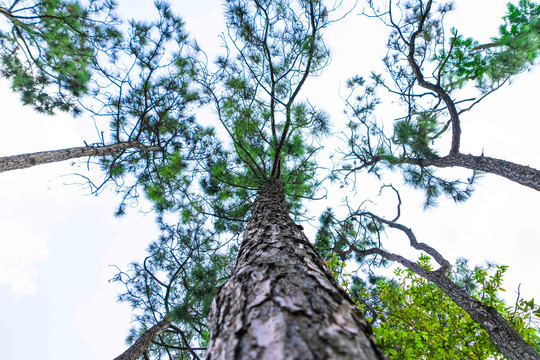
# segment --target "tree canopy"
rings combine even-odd
[[[519,300],[512,309],[497,297],[506,266],[499,266],[491,273],[480,267],[470,271],[462,261],[455,268],[436,248],[421,241],[402,220],[404,184],[424,192],[424,207],[432,210],[441,194],[461,203],[474,196],[474,186],[482,181],[481,174],[496,174],[531,189],[535,196],[540,188],[540,172],[535,168],[482,154],[461,153],[463,113],[472,113],[479,103],[537,64],[540,41],[540,5],[528,0],[509,5],[498,34],[485,44],[464,35],[446,21],[454,4],[417,1],[398,3],[369,1],[358,21],[376,19],[388,28],[389,36],[382,71],[373,70],[367,78],[354,73],[369,73],[371,69],[351,68],[343,105],[346,113],[331,118],[324,105],[312,102],[306,91],[314,77],[323,74],[331,59],[332,44],[325,39],[325,30],[359,10],[320,0],[278,1],[254,0],[227,0],[224,5],[223,54],[212,59],[189,33],[173,6],[156,1],[156,20],[120,22],[113,2],[15,2],[0,8],[9,30],[0,32],[1,70],[24,103],[41,112],[69,111],[110,127],[106,130],[98,127],[100,142],[88,147],[105,150],[80,156],[99,156],[100,179],[83,176],[92,193],[98,194],[109,185],[120,195],[115,215],[126,215],[127,207],[145,204],[155,214],[160,236],[148,245],[147,257],[119,270],[113,280],[125,287],[118,299],[133,307],[133,326],[127,340],[131,347],[117,359],[199,359],[213,340],[207,317],[213,298],[234,271],[245,225],[251,218],[254,202],[269,184],[281,184],[287,210],[296,223],[295,231],[317,227],[314,246],[340,277],[351,298],[366,316],[388,358],[484,358],[503,355],[510,359],[539,358],[538,307],[533,300]],[[378,215],[371,199],[362,198],[362,182],[372,174],[381,182],[381,192],[396,194],[389,204],[397,204],[397,217]],[[408,237],[411,247],[424,253],[417,262],[386,248],[387,240]],[[325,209],[316,224],[315,203],[328,198],[335,209]],[[395,271],[395,280],[377,275],[397,262],[408,269]],[[471,171],[467,178],[439,169],[457,166]],[[386,119],[383,106],[388,103],[397,105],[399,115]],[[211,121],[201,121],[199,109],[212,109]],[[288,303],[282,306],[296,312],[299,304]],[[344,276],[347,268],[358,272],[354,277]],[[334,168],[326,167],[328,157],[334,161]],[[402,181],[391,174],[393,170],[402,175]]]
[[[20,92],[22,103],[33,105],[36,110],[52,114],[56,109],[78,113],[77,98],[88,92],[88,85],[96,59],[100,52],[107,52],[116,47],[121,39],[121,34],[117,28],[119,20],[114,13],[114,1],[90,1],[87,5],[76,1],[47,0],[41,1],[24,1],[14,0],[0,6],[0,12],[7,27],[0,32],[2,75],[11,80],[13,91]]]

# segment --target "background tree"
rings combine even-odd
[[[384,60],[387,75],[372,73],[369,83],[363,77],[352,77],[347,85],[352,89],[347,101],[350,118],[350,148],[346,157],[349,162],[343,167],[347,171],[353,172],[363,169],[376,173],[385,168],[399,168],[403,173],[405,182],[426,192],[426,206],[433,205],[440,194],[445,194],[457,201],[465,200],[470,196],[476,173],[481,172],[493,173],[534,189],[540,190],[540,173],[537,169],[503,160],[488,157],[484,155],[469,155],[460,153],[461,129],[460,115],[470,110],[482,100],[505,84],[513,77],[533,66],[539,53],[540,40],[538,24],[539,5],[529,1],[520,1],[518,6],[510,4],[504,23],[500,28],[500,36],[493,39],[492,46],[481,46],[471,38],[465,39],[453,28],[450,37],[446,34],[445,15],[454,8],[450,2],[440,6],[435,11],[432,1],[390,6],[380,12],[375,3],[371,3],[373,14],[392,29],[388,44],[390,49]],[[406,112],[394,121],[392,134],[388,134],[374,116],[381,101],[380,92],[387,92],[389,97],[396,95]],[[456,166],[473,170],[473,174],[466,180],[447,180],[437,175],[435,169]],[[447,140],[446,132],[451,132],[449,153],[445,156],[438,155]],[[469,97],[472,83],[476,85],[477,95]]]
[[[388,220],[364,209],[350,210],[349,215],[344,221],[337,221],[331,211],[327,210],[320,219],[322,224],[317,235],[315,245],[330,261],[338,254],[340,261],[353,260],[359,265],[368,264],[387,266],[389,262],[395,262],[405,267],[411,272],[429,282],[452,300],[460,310],[466,312],[489,336],[494,347],[508,359],[516,359],[525,358],[536,359],[540,356],[530,343],[536,341],[528,336],[530,331],[522,328],[521,323],[517,324],[513,322],[513,317],[509,315],[502,302],[496,300],[496,291],[500,285],[502,273],[498,273],[493,282],[499,285],[491,285],[487,287],[492,300],[483,302],[471,294],[468,288],[460,286],[461,280],[457,283],[450,277],[452,269],[451,263],[434,248],[423,242],[419,242],[411,229],[397,222],[400,217],[401,198],[396,190],[398,197],[397,215],[393,220]],[[386,250],[382,240],[386,228],[400,230],[409,240],[411,247],[431,256],[436,261],[438,268],[434,270],[430,266],[426,266],[426,254],[419,263],[410,260],[399,254]],[[482,281],[486,280],[483,272],[477,276],[483,276]],[[393,298],[398,303],[403,299]],[[470,286],[469,282],[461,285]],[[410,326],[405,322],[404,327]],[[515,330],[522,330],[522,334]],[[432,349],[423,349],[428,352]]]
[[[478,359],[501,358],[500,354],[492,344],[487,333],[459,307],[436,286],[412,271],[398,268],[393,273],[398,277],[393,281],[380,276],[371,276],[368,281],[347,273],[341,261],[334,255],[331,262],[331,266],[339,280],[350,292],[372,325],[378,342],[391,359],[445,358],[459,358]],[[514,307],[507,306],[497,295],[499,291],[506,291],[500,286],[507,267],[490,264],[470,270],[465,259],[458,259],[455,269],[451,272],[451,279],[477,299],[496,308],[537,350],[540,345],[537,326],[539,310],[533,299],[528,301],[520,298],[519,293]],[[432,270],[429,257],[422,255],[417,264],[427,270]]]
[[[97,124],[110,127],[110,140],[104,139],[104,130],[99,133],[100,142],[81,147],[10,156],[0,158],[0,172],[24,168],[41,164],[64,161],[68,159],[98,157],[98,163],[104,171],[104,178],[99,180],[86,178],[91,191],[96,194],[108,183],[113,183],[123,196],[117,214],[122,215],[127,201],[137,200],[141,189],[152,198],[160,197],[155,182],[164,182],[168,176],[177,175],[188,166],[186,159],[195,159],[199,142],[213,132],[195,123],[190,107],[199,102],[199,96],[193,85],[196,54],[190,45],[180,18],[172,13],[169,5],[157,2],[158,19],[152,22],[131,21],[126,29],[107,25],[107,34],[99,35],[107,38],[109,31],[118,37],[106,54],[99,54],[96,43],[87,57],[88,66],[84,70],[93,76],[88,77],[84,85],[85,91],[73,95],[70,101],[77,104],[78,112],[94,119]],[[55,47],[63,59],[69,58],[70,51]],[[33,59],[33,63],[38,69],[44,65],[39,63],[44,59]],[[36,11],[45,5],[40,3],[30,7]],[[165,203],[157,201],[157,206],[164,207]],[[69,22],[60,22],[70,29]],[[122,42],[120,36],[123,29],[125,33]],[[53,66],[51,59],[46,66]],[[94,22],[106,22],[106,18]],[[65,65],[53,65],[64,69]],[[75,73],[64,75],[75,77]]]
[[[352,78],[348,84],[351,89],[362,88],[362,93],[356,96],[353,90],[347,101],[353,120],[348,124],[351,131],[349,140],[350,150],[345,154],[352,162],[344,166],[345,180],[353,173],[365,168],[380,176],[381,168],[399,168],[404,175],[405,182],[426,192],[425,207],[433,206],[439,194],[445,194],[457,201],[464,201],[470,196],[477,171],[480,170],[502,175],[523,185],[538,189],[536,183],[540,173],[532,168],[482,156],[464,155],[460,153],[461,124],[459,116],[501,86],[512,76],[526,69],[535,61],[538,51],[538,35],[537,22],[539,6],[527,1],[520,2],[519,7],[510,5],[505,25],[501,27],[501,40],[494,40],[502,49],[498,51],[489,51],[484,57],[473,52],[493,48],[490,46],[480,46],[471,39],[465,41],[452,29],[453,37],[446,49],[444,19],[452,4],[440,5],[435,14],[432,9],[432,1],[394,6],[390,3],[385,11],[380,11],[371,3],[374,14],[392,29],[389,40],[389,52],[383,60],[392,85],[387,84],[384,76],[373,73],[368,86],[362,77]],[[352,230],[342,230],[342,236],[353,234],[354,242],[343,245],[343,240],[336,240],[335,244],[344,246],[361,256],[377,254],[388,260],[398,261],[416,273],[432,281],[465,310],[490,333],[495,346],[508,358],[522,358],[522,350],[534,359],[539,355],[494,311],[481,310],[482,305],[472,306],[475,301],[447,279],[450,263],[427,245],[417,242],[411,230],[396,222],[400,215],[398,206],[398,216],[393,220],[384,219],[368,211],[352,211],[349,220],[355,222],[355,216],[368,218],[359,221],[364,232],[378,232],[385,226],[402,230],[416,249],[426,251],[434,257],[441,267],[438,271],[426,272],[419,266],[397,254],[390,254],[372,240],[367,241]],[[380,101],[376,94],[378,87],[398,96],[406,111],[406,115],[394,121],[392,136],[385,135],[382,124],[378,123],[373,114]],[[434,167],[461,166],[475,170],[467,181],[447,180],[436,175]],[[442,158],[438,156],[438,147],[432,144],[451,128],[450,154]],[[478,97],[454,101],[460,90],[469,81],[476,81],[479,92]],[[490,321],[500,322],[500,326],[490,327],[478,316],[482,312],[495,315]],[[489,332],[494,328],[508,330],[506,335]],[[517,347],[513,349],[504,349],[507,343]],[[449,120],[438,120],[447,116]]]

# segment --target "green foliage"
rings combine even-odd
[[[193,182],[194,163],[207,155],[214,146],[214,131],[200,126],[191,113],[192,108],[202,103],[195,82],[195,69],[198,53],[191,47],[181,19],[173,13],[169,5],[158,1],[156,7],[158,18],[151,22],[131,21],[116,57],[103,58],[95,67],[94,85],[90,92],[94,100],[86,110],[96,117],[106,116],[110,118],[111,142],[138,142],[151,150],[132,148],[100,160],[100,164],[106,175],[101,184],[93,186],[93,192],[99,192],[106,183],[113,183],[117,191],[123,195],[120,210],[126,203],[137,203],[142,192],[154,205],[157,211],[162,212],[175,209],[190,201],[179,200]],[[123,66],[129,62],[129,67]]]
[[[489,337],[468,315],[433,284],[411,271],[398,268],[394,272],[397,278],[393,280],[373,276],[368,283],[344,271],[345,264],[334,255],[329,260],[329,265],[338,281],[346,288],[372,325],[378,343],[390,359],[449,359],[460,358],[475,359],[502,358],[491,344]],[[533,301],[519,300],[515,309],[507,306],[498,296],[499,291],[505,291],[501,286],[506,266],[470,269],[466,269],[466,262],[461,261],[453,277],[458,282],[468,275],[472,282],[469,286],[470,293],[485,304],[495,307],[506,320],[510,322],[527,341],[538,348],[540,341],[538,326],[540,307]],[[431,271],[430,258],[422,255],[417,263],[424,268]]]
[[[489,269],[475,268],[472,278],[480,286],[472,292],[475,297],[484,303],[494,308],[519,332],[522,337],[532,345],[536,350],[540,352],[540,334],[539,330],[540,314],[540,306],[534,303],[534,299],[526,300],[518,297],[514,308],[507,306],[498,296],[498,291],[506,291],[502,286],[503,276],[509,266],[496,266],[495,271],[488,272]]]
[[[132,329],[128,342],[132,343],[146,330],[165,317],[175,326],[160,336],[159,340],[161,344],[151,343],[147,353],[155,359],[168,354],[179,359],[191,359],[191,355],[181,350],[187,347],[205,347],[208,339],[208,332],[206,320],[211,303],[217,289],[227,278],[236,254],[235,247],[219,250],[220,246],[214,234],[205,229],[205,218],[197,215],[177,226],[170,226],[160,221],[162,236],[148,247],[148,255],[142,263],[132,263],[126,272],[120,271],[112,280],[122,283],[126,289],[119,297],[120,301],[129,303],[134,310],[134,319],[137,325]],[[201,350],[196,351],[201,356]]]
[[[323,111],[297,99],[299,92],[308,76],[316,73],[327,64],[328,54],[321,32],[328,22],[328,13],[321,1],[305,2],[301,1],[259,2],[238,0],[226,2],[226,19],[232,45],[226,44],[229,53],[227,57],[217,58],[217,70],[200,80],[209,98],[216,106],[220,122],[230,136],[230,144],[223,144],[207,162],[208,175],[202,187],[213,183],[212,176],[221,183],[219,192],[210,193],[213,208],[222,209],[226,213],[243,208],[242,204],[253,200],[258,190],[264,187],[271,178],[280,177],[283,181],[287,203],[293,213],[300,211],[302,198],[313,196],[316,183],[314,174],[317,166],[313,158],[319,148],[313,139],[319,140],[329,133],[328,115]],[[233,225],[222,216],[218,222],[224,230]],[[233,217],[231,213],[228,218],[244,216],[239,210]],[[232,194],[246,196],[243,198],[231,197]],[[207,189],[215,191],[215,186]]]
[[[410,147],[410,152],[422,158],[430,158],[436,156],[436,151],[430,148],[430,144],[436,136],[440,130],[437,118],[434,113],[426,112],[416,114],[414,121],[410,119],[398,121],[394,124],[394,135],[393,140],[396,145]]]
[[[1,75],[11,80],[13,90],[20,93],[22,102],[33,106],[38,111],[51,114],[57,109],[79,113],[80,109],[77,105],[77,99],[86,94],[98,52],[106,50],[112,55],[118,48],[121,35],[117,28],[118,22],[113,12],[115,5],[112,1],[93,0],[84,5],[78,1],[49,0],[37,1],[14,1],[10,4],[0,5],[0,12],[8,26],[9,30],[0,31],[0,45]]]
[[[433,58],[446,65],[441,69],[445,80],[445,85],[451,87],[456,86],[461,87],[473,79],[484,92],[488,92],[509,77],[525,70],[535,63],[540,50],[540,5],[528,0],[520,0],[517,6],[509,3],[507,13],[504,17],[505,23],[499,27],[500,36],[492,38],[492,44],[479,45],[478,41],[458,35],[456,30],[452,30],[454,36],[451,40],[451,51],[442,50]]]
[[[462,202],[466,200],[471,196],[473,188],[471,187],[471,183],[467,183],[457,180],[446,180],[435,175],[435,171],[430,168],[419,168],[411,166],[403,166],[403,173],[405,183],[413,187],[424,191],[425,195],[424,206],[425,209],[436,206],[438,198],[442,193],[456,202]]]
[[[319,221],[320,224],[316,235],[314,244],[318,251],[327,261],[335,260],[336,253],[340,261],[351,260],[351,255],[343,252],[350,247],[348,242],[360,237],[362,240],[356,244],[361,247],[367,247],[374,246],[374,242],[366,233],[378,230],[380,225],[371,221],[363,230],[368,230],[362,234],[358,234],[358,230],[354,228],[353,220],[339,221],[336,219],[332,209],[328,208],[321,214]]]
[[[404,183],[425,192],[425,208],[435,206],[439,197],[443,194],[457,202],[467,201],[473,191],[474,182],[479,176],[475,173],[465,181],[456,179],[446,179],[438,175],[436,168],[424,166],[425,161],[438,157],[438,152],[432,145],[445,132],[445,126],[438,121],[438,111],[427,110],[410,114],[404,118],[393,122],[393,135],[386,134],[380,123],[374,118],[373,114],[379,101],[376,90],[378,86],[379,76],[374,73],[371,84],[367,84],[364,79],[351,82],[352,87],[362,83],[362,87],[358,89],[361,95],[357,95],[356,91],[351,92],[348,102],[350,109],[349,115],[354,119],[349,125],[348,145],[351,150],[350,154],[344,158],[342,173],[349,174],[360,169],[365,169],[380,177],[385,169],[395,170],[399,169],[403,175]]]
[[[321,215],[319,219],[320,225],[316,235],[314,244],[320,254],[328,261],[336,256],[335,251],[333,243],[333,231],[332,227],[335,222],[334,215],[331,209],[327,208]],[[330,266],[331,269],[336,269],[336,266]]]

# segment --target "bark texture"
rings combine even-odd
[[[422,165],[426,166],[447,167],[454,167],[454,166],[466,168],[473,170],[481,171],[498,175],[520,184],[534,189],[540,191],[540,171],[534,168],[499,159],[483,156],[476,156],[468,154],[463,154],[459,153],[439,158],[429,159],[422,160]]]
[[[376,344],[370,327],[360,312],[334,279],[326,263],[296,224],[289,217],[283,194],[281,181],[270,182],[253,205],[251,217],[245,229],[234,272],[215,297],[209,316],[210,339],[206,356],[206,360],[246,359],[269,360],[292,359],[386,359]]]
[[[149,329],[135,341],[135,343],[123,353],[113,360],[137,360],[147,349],[151,341],[157,336],[165,331],[171,324],[168,320],[164,319]]]
[[[158,147],[149,147],[135,141],[133,142],[125,142],[104,146],[95,147],[91,146],[80,147],[40,152],[25,154],[4,157],[0,157],[0,172],[21,169],[43,164],[63,161],[74,158],[111,155],[131,148],[136,148],[147,151],[155,151],[161,149]]]

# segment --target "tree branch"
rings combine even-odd
[[[431,83],[425,80],[422,72],[414,57],[415,53],[415,42],[417,37],[422,33],[424,24],[430,12],[432,1],[430,0],[426,7],[425,13],[422,14],[417,30],[412,35],[409,44],[409,53],[407,59],[420,86],[435,92],[444,102],[449,112],[452,123],[452,141],[450,154],[455,154],[459,153],[461,132],[459,116],[455,104],[448,94],[440,85]]]
[[[110,155],[130,149],[138,148],[143,151],[158,151],[162,150],[160,147],[144,145],[137,141],[124,142],[103,146],[89,146],[47,151],[3,157],[0,157],[0,172],[22,169],[42,164],[65,161],[69,159],[96,156],[105,156]]]
[[[164,332],[172,323],[165,318],[152,327],[144,332],[134,344],[129,347],[126,351],[113,360],[136,360],[144,353],[145,353],[151,341],[157,336]]]

